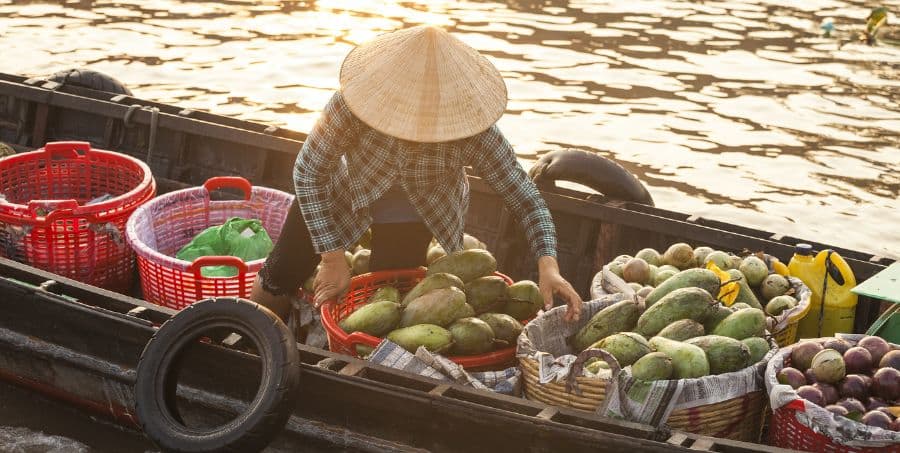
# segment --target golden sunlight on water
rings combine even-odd
[[[136,96],[307,131],[334,89],[341,60],[354,45],[386,31],[424,23],[442,25],[489,57],[502,71],[510,92],[508,111],[499,123],[526,163],[547,151],[564,147],[585,149],[616,158],[648,185],[658,206],[900,258],[900,48],[882,44],[870,46],[854,41],[870,9],[879,3],[840,0],[729,0],[698,2],[659,0],[458,2],[454,1],[409,2],[344,0],[295,2],[89,1],[45,3],[0,1],[0,71],[41,76],[63,68],[87,65],[123,80]],[[828,17],[835,22],[834,37],[824,38],[819,24]],[[880,3],[897,13],[900,3],[894,0]]]

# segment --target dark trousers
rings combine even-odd
[[[313,273],[320,260],[320,256],[314,251],[310,235],[297,203],[293,203],[289,211],[280,235],[259,274],[264,291],[276,296],[296,294],[301,286]],[[391,269],[412,268],[425,265],[426,251],[433,234],[420,221],[412,223],[394,223],[372,224],[372,232],[370,266],[371,271]]]

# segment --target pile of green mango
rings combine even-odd
[[[434,352],[456,355],[475,355],[514,345],[523,328],[522,322],[534,316],[544,305],[543,298],[535,282],[524,280],[508,286],[504,279],[495,275],[496,261],[488,251],[472,247],[435,259],[427,269],[425,277],[403,295],[393,286],[380,287],[367,302],[338,323],[348,333],[357,331],[388,339],[414,353],[421,345]]]
[[[759,362],[771,349],[766,338],[766,313],[750,288],[741,285],[741,293],[730,307],[718,301],[722,280],[716,272],[696,265],[707,262],[697,256],[697,251],[688,247],[678,247],[661,256],[653,249],[645,249],[637,254],[661,266],[657,273],[669,271],[665,266],[676,267],[670,274],[657,281],[655,287],[645,288],[642,300],[627,299],[608,306],[596,314],[568,341],[574,350],[579,351],[594,348],[604,349],[615,357],[621,367],[630,367],[634,378],[647,381],[694,378],[737,371]],[[746,259],[733,263],[738,269],[725,268],[733,278],[747,279],[739,269]],[[631,266],[628,277],[643,271],[639,264]],[[614,272],[621,276],[625,275],[620,265]],[[629,257],[612,264],[627,262],[634,258]],[[766,274],[762,280],[772,277]]]

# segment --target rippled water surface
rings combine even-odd
[[[860,44],[854,39],[874,3],[832,0],[670,1],[666,0],[457,2],[325,1],[241,2],[147,1],[41,3],[0,1],[0,71],[38,76],[72,66],[88,65],[118,77],[142,97],[307,131],[334,89],[341,60],[354,45],[388,30],[424,23],[443,25],[488,56],[503,71],[511,98],[500,125],[526,163],[546,151],[566,147],[586,149],[618,159],[646,183],[659,206],[894,257],[900,255],[900,47]],[[820,23],[830,17],[836,25],[835,38],[822,38]],[[900,12],[899,1],[880,3]]]

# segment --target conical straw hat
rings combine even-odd
[[[484,131],[497,121],[505,110],[507,99],[506,87],[498,70],[474,49],[439,28],[428,26],[419,26],[382,35],[352,50],[342,64],[340,75],[341,92],[345,101],[353,113],[361,120],[378,131],[401,139],[419,142],[444,142],[471,136]]]

